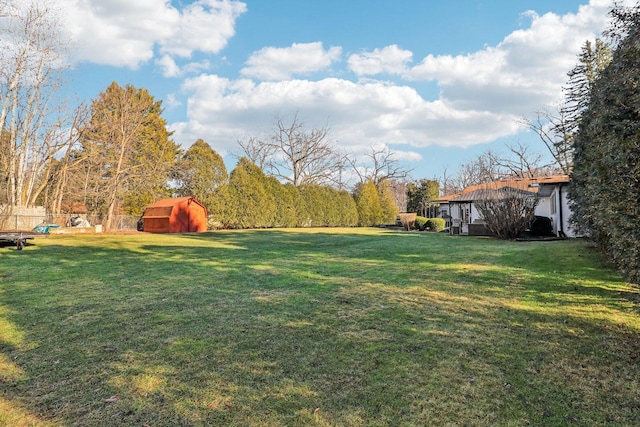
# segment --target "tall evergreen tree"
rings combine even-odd
[[[181,196],[193,196],[206,206],[209,211],[217,211],[217,205],[221,200],[216,194],[216,190],[222,185],[228,182],[229,177],[222,157],[215,151],[202,139],[198,139],[184,154],[177,163],[172,176],[176,183],[176,193]]]
[[[89,174],[88,179],[95,188],[97,204],[103,206],[106,214],[104,226],[107,231],[111,229],[113,217],[126,203],[128,213],[139,213],[146,203],[167,194],[167,183],[178,152],[178,147],[170,138],[170,134],[166,128],[166,122],[161,116],[161,101],[157,101],[144,89],[138,89],[130,85],[123,87],[114,82],[91,104],[91,117],[88,124],[82,131],[82,154],[86,160],[85,172]]]
[[[638,8],[616,16],[624,22],[614,21],[613,30],[623,31],[611,62],[593,85],[588,105],[581,118],[574,145],[575,154],[570,193],[574,226],[580,231],[590,234],[598,245],[619,267],[630,280],[640,283],[640,230],[637,226],[638,204],[640,197],[640,33]]]
[[[262,228],[271,226],[273,223],[276,202],[267,185],[267,178],[260,168],[246,158],[242,157],[230,175],[230,187],[231,195],[235,208],[235,222],[234,226],[240,228]]]
[[[425,217],[429,216],[429,208],[436,205],[433,202],[439,198],[439,181],[423,179],[415,183],[410,183],[407,188],[407,212],[414,212]]]
[[[364,183],[359,183],[356,187],[354,198],[356,202],[358,213],[358,224],[365,227],[370,226],[376,226],[382,224],[383,212],[380,203],[377,189],[373,181],[370,180]]]
[[[399,210],[396,204],[395,197],[392,191],[390,181],[386,179],[379,182],[377,185],[379,200],[382,211],[382,223],[387,224],[391,224],[395,223]]]

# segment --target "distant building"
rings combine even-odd
[[[142,216],[143,226],[143,231],[155,233],[172,233],[195,232],[203,232],[207,230],[207,212],[206,207],[199,202],[193,197],[180,197],[160,200],[146,207]]]
[[[447,196],[440,199],[441,212],[448,212],[448,219],[448,225],[451,234],[472,235],[482,234],[484,220],[476,207],[475,202],[487,194],[487,191],[495,191],[505,188],[511,188],[537,197],[539,200],[535,210],[535,215],[550,218],[554,234],[559,237],[577,237],[569,225],[569,219],[571,215],[567,197],[569,180],[569,176],[565,175],[552,176],[531,178],[514,178],[496,181],[467,187],[461,193]]]

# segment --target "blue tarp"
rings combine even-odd
[[[56,224],[43,224],[36,226],[33,230],[33,231],[43,233],[48,234],[51,228],[59,228],[60,226]]]

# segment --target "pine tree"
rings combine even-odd
[[[394,224],[398,215],[399,211],[395,201],[395,197],[392,191],[391,186],[389,181],[386,179],[378,183],[377,187],[380,204],[382,211],[382,223],[387,224]]]
[[[172,175],[173,178],[176,183],[176,194],[182,196],[193,196],[206,206],[209,211],[217,211],[220,201],[216,194],[216,190],[222,185],[228,182],[229,177],[222,157],[215,151],[202,139],[198,139],[184,154],[177,163]]]
[[[96,199],[96,204],[104,207],[106,215],[104,227],[110,231],[113,217],[125,203],[130,214],[139,212],[145,203],[167,194],[167,183],[178,152],[178,147],[170,138],[170,134],[166,128],[166,122],[161,116],[161,101],[157,101],[144,89],[138,89],[130,85],[123,87],[114,82],[91,104],[91,117],[88,124],[82,131],[82,154],[86,163],[83,171],[87,176],[87,186],[95,186],[93,193]]]
[[[638,18],[640,14],[637,8],[617,16],[628,21],[614,23],[612,30],[623,31],[611,62],[594,83],[587,107],[581,117],[579,129],[574,142],[575,158],[570,193],[574,227],[592,236],[600,249],[610,257],[630,280],[640,283],[640,230],[637,226],[638,204],[640,197],[640,30]]]
[[[234,199],[235,211],[235,226],[239,228],[262,228],[272,226],[274,218],[275,207],[276,201],[266,185],[267,179],[262,170],[246,158],[241,158],[236,166],[230,175],[230,196]]]
[[[365,183],[361,183],[356,186],[355,197],[358,213],[358,224],[361,226],[376,226],[382,224],[383,212],[380,203],[377,188],[372,180],[369,180]]]

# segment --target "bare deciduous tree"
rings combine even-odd
[[[382,181],[391,179],[402,180],[406,179],[411,171],[402,166],[396,155],[386,144],[383,148],[379,148],[371,147],[369,153],[367,153],[364,162],[359,162],[355,157],[347,159],[350,164],[362,183],[372,180],[377,185]]]
[[[408,203],[408,197],[407,193],[408,187],[410,183],[407,179],[389,179],[390,189],[394,196],[395,202],[400,212],[406,212]]]
[[[537,112],[535,119],[531,120],[524,117],[521,121],[524,125],[537,134],[553,157],[557,166],[565,174],[570,174],[573,166],[574,144],[574,137],[578,130],[583,112],[588,106],[591,94],[591,87],[611,61],[612,55],[612,46],[600,38],[596,38],[594,43],[588,40],[584,44],[578,58],[578,63],[568,74],[569,80],[564,88],[565,98],[562,105],[556,108],[546,108]],[[611,12],[615,14],[617,9]]]
[[[341,154],[329,138],[329,127],[324,127],[307,130],[296,114],[290,123],[286,123],[282,117],[276,117],[275,128],[270,139],[266,141],[254,137],[238,143],[247,157],[268,174],[296,186],[307,184],[335,184],[340,182],[340,176],[345,164],[345,156]]]
[[[455,177],[447,179],[447,187],[449,191],[458,192],[469,186],[481,184],[501,179],[504,175],[495,159],[499,157],[489,150],[480,155],[475,159],[461,165],[459,169],[458,173]]]
[[[66,41],[57,30],[62,27],[58,21],[56,11],[45,3],[31,2],[27,4],[3,0],[0,21],[0,98],[0,127],[8,139],[3,155],[5,164],[3,181],[5,202],[11,206],[23,205],[30,206],[34,204],[50,175],[53,159],[68,141],[61,135],[69,125],[63,117],[65,112],[54,107],[62,69],[65,68],[64,56]]]
[[[543,157],[540,153],[532,152],[530,148],[521,144],[506,146],[509,152],[507,155],[497,153],[491,150],[486,151],[473,160],[461,165],[458,174],[452,178],[445,177],[446,185],[446,195],[461,191],[467,187],[510,178],[529,178],[553,174],[557,171],[549,165],[543,163]]]
[[[45,205],[51,212],[56,214],[61,212],[63,202],[65,195],[70,194],[77,196],[78,189],[69,185],[69,174],[73,172],[79,165],[81,161],[75,154],[77,149],[80,138],[80,129],[85,125],[88,118],[88,110],[85,104],[80,104],[76,109],[73,115],[67,120],[61,121],[58,126],[59,149],[57,153],[59,157],[48,162],[47,172],[41,181],[38,193],[44,192],[45,197]]]
[[[245,157],[256,165],[262,170],[264,171],[270,159],[275,153],[275,148],[272,144],[267,144],[257,137],[252,136],[245,139],[236,141],[245,155],[238,156],[238,158]]]
[[[522,123],[531,130],[536,133],[554,159],[557,166],[564,174],[570,174],[573,161],[572,133],[569,129],[570,125],[567,121],[565,112],[562,108],[555,111],[547,108],[537,112],[534,120],[523,118]]]
[[[505,157],[496,156],[495,161],[504,176],[521,178],[531,178],[547,174],[549,167],[543,163],[544,159],[541,153],[534,152],[526,146],[519,143],[516,145],[507,145],[510,154]]]

